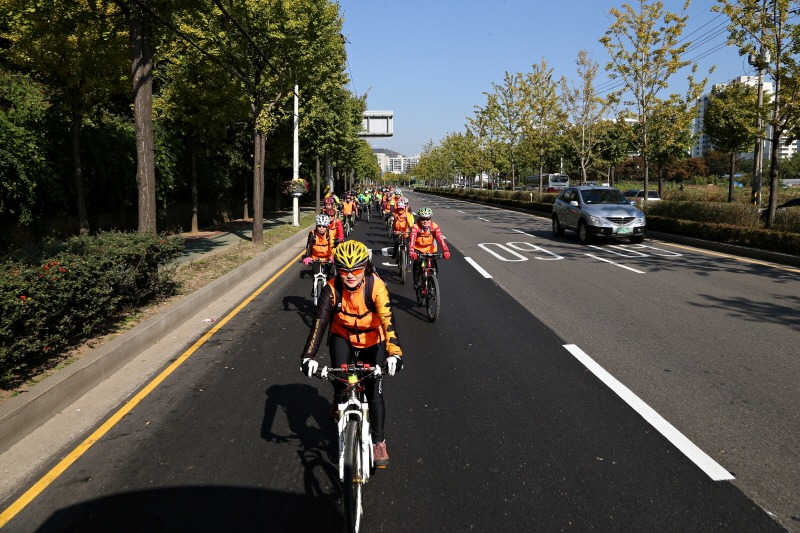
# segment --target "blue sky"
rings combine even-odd
[[[598,41],[611,24],[610,8],[622,6],[623,0],[426,0],[338,0],[343,13],[352,91],[359,95],[368,93],[368,107],[372,110],[392,110],[394,114],[394,136],[389,138],[367,138],[371,145],[395,150],[407,156],[417,155],[429,139],[437,143],[450,132],[462,132],[475,107],[485,104],[484,92],[491,92],[493,83],[501,84],[505,72],[530,72],[531,66],[544,58],[556,76],[576,80],[575,61],[579,50],[588,50],[600,65],[598,87],[606,81],[605,65],[609,58],[606,50]],[[709,84],[726,82],[738,76],[753,74],[753,70],[734,48],[725,46],[727,18],[710,10],[717,0],[693,0],[687,11],[689,19],[685,33],[695,44],[685,58],[696,60],[702,74],[715,64],[717,69],[709,76]],[[675,74],[673,90],[685,93],[687,72]],[[666,9],[680,13],[684,0],[663,0]],[[635,7],[639,1],[628,0]]]

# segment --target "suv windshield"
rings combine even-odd
[[[581,190],[580,193],[585,204],[628,204],[629,202],[619,190],[615,189],[591,189],[587,190]]]

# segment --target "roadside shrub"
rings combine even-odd
[[[90,236],[77,236],[61,243],[53,243],[20,251],[4,258],[0,264],[0,313],[3,317],[0,327],[0,387],[14,386],[38,368],[44,368],[61,358],[67,349],[90,337],[102,332],[119,320],[122,313],[155,298],[169,295],[175,291],[172,263],[183,251],[183,240],[178,237],[167,237],[154,234],[108,232]]]
[[[760,227],[760,222],[758,208],[750,204],[719,202],[685,201],[663,201],[659,202],[648,202],[647,209],[648,218],[652,215],[681,220],[726,224],[748,227]]]
[[[800,233],[800,206],[793,207],[789,207],[777,210],[775,218],[775,229],[777,230]]]
[[[771,230],[755,227],[744,227],[727,224],[719,224],[686,220],[679,220],[658,216],[649,216],[647,220],[647,226],[649,230],[675,234],[716,242],[748,246],[771,251],[790,254],[796,254],[800,247],[800,233],[792,233],[783,231]]]

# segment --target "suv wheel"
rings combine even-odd
[[[555,214],[552,218],[552,230],[554,235],[557,236],[563,236],[565,231],[564,229],[560,224],[556,215]]]
[[[585,245],[592,243],[592,238],[589,232],[589,228],[587,224],[584,220],[580,220],[578,224],[578,234],[580,243]]]

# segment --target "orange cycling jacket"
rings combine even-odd
[[[409,241],[409,251],[416,251],[420,253],[435,253],[437,249],[436,242],[441,246],[443,252],[450,252],[439,226],[435,222],[431,221],[429,228],[424,228],[417,224],[413,225]]]
[[[373,272],[373,289],[372,296],[375,312],[370,311],[364,302],[365,282],[352,291],[344,287],[341,294],[341,302],[337,302],[334,286],[336,278],[331,279],[323,289],[309,335],[301,357],[315,357],[324,338],[326,330],[330,324],[331,334],[343,337],[356,349],[362,349],[374,346],[381,342],[385,342],[388,355],[402,356],[402,350],[398,340],[386,284]]]

